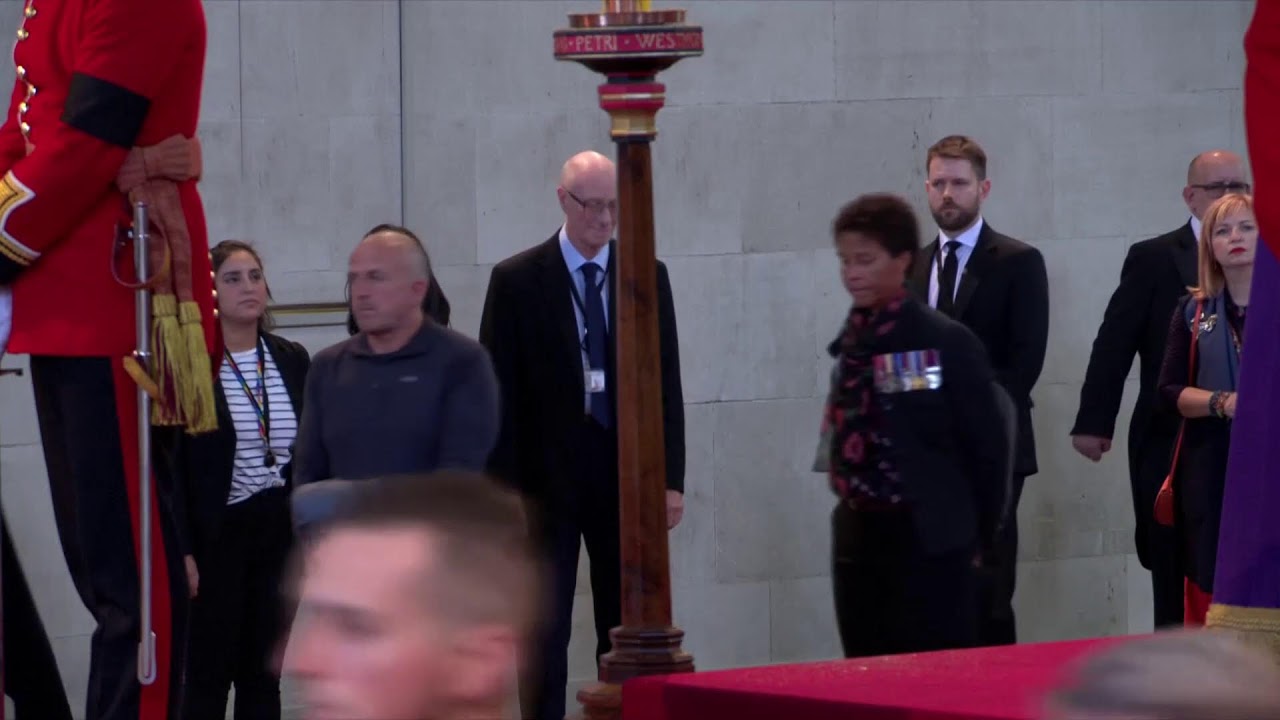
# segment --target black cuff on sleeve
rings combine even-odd
[[[14,261],[0,252],[0,286],[6,285],[10,285],[17,279],[19,275],[26,267]]]
[[[118,85],[83,73],[74,73],[71,80],[69,92],[62,117],[64,123],[104,142],[124,148],[132,148],[140,132],[150,107],[150,101],[145,97]]]

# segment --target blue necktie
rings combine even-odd
[[[581,267],[585,281],[586,348],[591,370],[606,372],[608,333],[607,335],[605,309],[597,276],[602,270],[596,263],[588,262]],[[605,428],[611,427],[611,414],[609,409],[608,394],[611,382],[606,379],[606,392],[590,393],[590,409],[592,417]]]

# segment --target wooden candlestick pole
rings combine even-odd
[[[621,683],[635,676],[693,671],[693,658],[681,648],[683,633],[672,621],[665,496],[665,473],[652,183],[651,143],[656,136],[656,115],[665,102],[665,87],[656,81],[657,73],[682,58],[702,55],[702,28],[684,24],[684,10],[650,11],[648,0],[605,0],[605,13],[569,15],[570,28],[555,32],[555,58],[578,62],[607,77],[599,87],[600,106],[612,117],[611,136],[616,145],[619,207],[615,291],[616,304],[617,410],[622,626],[611,631],[613,649],[600,660],[599,683],[578,693],[586,720],[618,720],[621,715]]]

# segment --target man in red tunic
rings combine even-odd
[[[155,640],[155,675],[139,680],[140,596],[138,535],[139,531],[138,385],[152,393],[155,424],[196,433],[213,429],[211,351],[216,349],[212,282],[203,212],[197,190],[199,148],[195,139],[207,39],[201,0],[26,0],[13,54],[17,77],[6,120],[0,130],[0,283],[13,289],[11,353],[28,354],[55,515],[64,554],[79,595],[94,618],[86,720],[162,720],[176,707],[175,664],[181,657],[180,621],[191,574],[168,514],[151,497],[152,570],[151,616]],[[152,274],[144,280],[152,293],[155,317],[152,367],[146,371],[129,357],[136,346],[132,248],[117,241],[119,227],[129,225],[130,201],[147,200],[152,215]]]

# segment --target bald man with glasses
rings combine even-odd
[[[1129,470],[1136,522],[1136,547],[1141,562],[1152,574],[1155,628],[1182,624],[1183,574],[1177,566],[1173,531],[1154,522],[1153,507],[1157,492],[1170,468],[1170,456],[1180,423],[1177,416],[1160,409],[1156,396],[1156,382],[1165,349],[1169,322],[1177,300],[1197,283],[1197,247],[1203,212],[1223,194],[1251,192],[1241,157],[1227,150],[1213,150],[1198,154],[1190,163],[1182,196],[1191,217],[1175,231],[1131,245],[1121,271],[1120,283],[1110,299],[1092,349],[1075,424],[1071,432],[1075,451],[1096,463],[1111,449],[1115,423],[1127,378],[1135,355],[1140,357],[1140,387],[1128,432]]]
[[[621,624],[617,414],[615,338],[616,258],[614,235],[618,214],[616,167],[608,157],[587,150],[567,160],[555,191],[565,222],[549,239],[494,266],[480,329],[480,341],[489,349],[501,384],[503,412],[498,444],[490,460],[490,472],[519,489],[530,503],[536,537],[552,566],[550,609],[538,634],[532,670],[521,687],[526,719],[555,720],[565,717],[568,649],[580,545],[585,544],[589,556],[598,658],[611,649],[609,630]],[[682,515],[685,448],[683,404],[674,303],[666,266],[660,261],[656,266],[668,526],[673,528]]]

